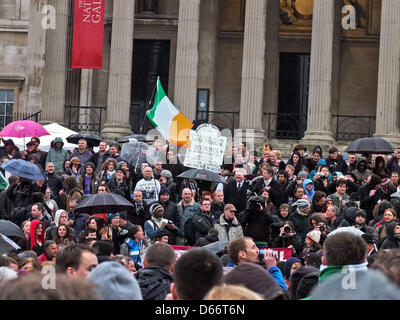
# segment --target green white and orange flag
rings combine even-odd
[[[182,146],[189,142],[190,129],[193,127],[193,123],[190,121],[174,106],[166,95],[161,85],[159,77],[157,80],[157,88],[153,108],[145,113],[155,127],[167,141],[178,146]]]

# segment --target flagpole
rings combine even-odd
[[[139,134],[141,134],[143,133],[143,129],[146,119],[146,115],[147,111],[150,110],[151,106],[151,102],[154,96],[156,91],[159,78],[159,76],[158,75],[156,82],[156,84],[153,90],[152,94],[148,103],[148,107],[144,114],[144,116],[141,127],[140,128]],[[143,145],[140,145],[139,153],[137,159],[135,166],[135,171],[137,168],[137,167],[141,153],[141,146]]]
[[[157,88],[157,84],[159,79],[159,77],[158,75],[156,82],[156,84],[153,90],[152,94],[148,103],[148,106],[146,112],[145,112],[141,127],[140,126],[140,130],[139,133],[141,134],[143,133],[143,129],[145,122],[146,118],[146,114],[149,109],[150,111],[151,106],[151,102],[155,94]]]

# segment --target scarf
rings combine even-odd
[[[368,271],[368,262],[361,263],[361,264],[342,266],[329,266],[321,265],[320,268],[320,272],[319,283],[323,282],[325,280],[331,276],[331,275],[336,274],[342,273],[342,272],[347,266],[348,270],[351,270],[356,272],[359,271]]]

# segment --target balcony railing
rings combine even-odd
[[[374,116],[343,115],[332,115],[333,121],[332,125],[332,129],[335,135],[335,140],[340,141],[352,141],[359,138],[364,137],[369,137],[373,135],[375,131],[376,117]]]
[[[84,131],[93,133],[100,134],[102,127],[102,122],[105,115],[106,110],[106,106],[89,106],[85,107],[81,106],[65,106],[65,123],[71,130],[79,132]]]
[[[304,133],[307,127],[307,113],[264,113],[264,118],[266,134],[269,139],[291,139],[298,140],[304,137]],[[342,115],[332,114],[332,132],[336,141],[352,141],[359,138],[372,136],[375,131],[376,116]]]

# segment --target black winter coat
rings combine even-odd
[[[205,237],[208,233],[209,230],[213,227],[214,223],[211,217],[206,215],[202,212],[199,212],[193,217],[192,222],[192,226],[195,232],[195,237],[196,241],[202,237]]]
[[[136,225],[141,225],[144,231],[144,225],[145,221],[149,220],[151,217],[149,213],[149,208],[148,204],[143,201],[142,200],[142,204],[143,205],[139,206],[134,202],[133,203],[134,207],[130,210],[129,210],[127,214],[128,216],[128,221]]]
[[[244,236],[252,237],[254,241],[267,242],[269,245],[271,234],[271,224],[275,222],[273,216],[265,211],[245,210],[239,214],[238,219],[240,224],[242,225]]]
[[[160,267],[156,266],[149,266],[139,270],[135,276],[142,292],[143,300],[165,300],[165,298],[170,292],[170,286],[173,281],[173,276],[166,270]]]

